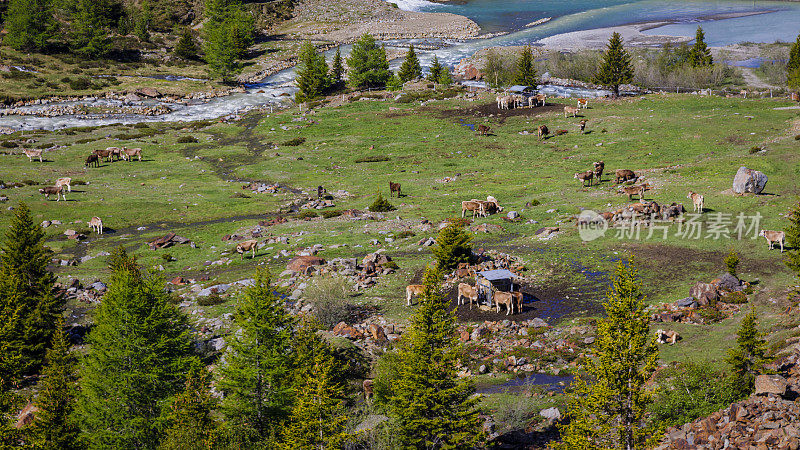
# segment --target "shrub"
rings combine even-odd
[[[731,248],[727,256],[725,257],[724,262],[726,266],[727,272],[731,275],[735,277],[737,276],[737,268],[740,262],[740,258],[738,254],[735,249]]]
[[[343,210],[337,210],[325,209],[327,210],[322,210],[321,214],[322,214],[323,218],[327,219],[337,217],[343,214]]]
[[[161,255],[161,258],[166,262],[171,262],[176,260],[176,258],[174,258],[172,254],[168,253],[165,253]]]
[[[369,208],[370,212],[385,212],[392,211],[396,209],[394,206],[389,203],[389,201],[382,197],[381,193],[378,193],[378,196]]]
[[[221,304],[226,301],[216,292],[212,292],[210,295],[203,297],[198,298],[197,302],[199,306],[213,306]]]
[[[534,207],[540,205],[541,203],[538,199],[534,199],[530,201],[529,204],[530,207]]]
[[[436,241],[436,246],[432,247],[432,251],[437,260],[439,270],[447,270],[454,269],[460,262],[469,262],[472,254],[472,249],[470,244],[471,236],[466,233],[461,225],[453,221],[439,232]]]
[[[651,411],[654,420],[668,426],[681,425],[695,420],[727,406],[737,400],[729,379],[725,374],[714,370],[709,366],[690,363],[679,368],[667,369],[663,375],[668,377],[662,384],[660,391],[651,407]]]
[[[68,82],[69,86],[72,90],[84,90],[92,88],[92,80],[88,77],[79,77],[75,79],[72,79]]]
[[[540,409],[537,400],[524,395],[502,394],[498,397],[499,403],[497,409],[493,417],[499,427],[505,431],[513,431],[527,428],[531,423],[539,420],[538,413]]]
[[[285,142],[281,145],[288,146],[298,146],[302,144],[306,141],[306,138],[302,137],[296,137]]]
[[[178,138],[176,142],[180,144],[197,143],[199,142],[198,139],[193,136],[183,136],[179,138]]]
[[[72,180],[71,183],[71,185],[87,185],[88,183],[86,181],[82,180]]]
[[[38,182],[28,179],[21,181],[21,184],[28,186],[34,186],[39,184]]]
[[[404,230],[396,235],[397,240],[398,239],[403,239],[416,236],[414,232],[410,230]]]
[[[93,142],[97,140],[96,138],[83,138],[75,141],[75,144],[79,144],[77,145]]]
[[[726,318],[725,314],[712,306],[708,306],[706,307],[702,307],[697,310],[698,314],[702,317],[705,322],[710,323],[718,322]]]
[[[732,292],[721,295],[720,302],[732,304],[743,304],[748,302],[748,296],[743,292],[740,291],[736,292]]]
[[[305,291],[304,298],[308,301],[314,304],[317,318],[329,329],[340,322],[348,320],[349,315],[349,306],[347,299],[351,292],[351,288],[347,281],[343,278],[337,277],[316,277]]]
[[[375,162],[379,162],[388,161],[391,159],[390,158],[386,156],[381,155],[379,156],[370,156],[357,158],[354,163]]]
[[[754,154],[759,152],[763,149],[762,148],[758,146],[754,146],[750,148],[749,152],[750,154]]]
[[[0,145],[1,146],[4,148],[14,148],[18,147],[18,144],[16,142],[10,141],[3,141]]]
[[[148,124],[146,123],[137,123],[133,125],[132,124],[132,128],[137,129],[143,129],[150,128]],[[110,79],[112,78],[107,78]]]
[[[310,209],[309,210],[305,210],[301,212],[297,215],[297,218],[301,220],[310,220],[310,219],[318,217],[318,214],[316,210]]]

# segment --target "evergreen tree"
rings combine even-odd
[[[174,52],[177,57],[187,60],[195,60],[198,56],[198,48],[191,30],[189,27],[184,27],[174,49]]]
[[[394,393],[387,406],[394,421],[395,433],[404,448],[474,448],[483,442],[477,399],[471,397],[475,388],[467,381],[458,381],[456,365],[459,357],[454,313],[449,310],[449,302],[439,291],[441,276],[439,270],[428,267],[424,279],[425,288],[419,307],[410,319],[410,324],[403,337],[399,353],[401,362],[399,376],[394,382]]]
[[[344,394],[342,385],[335,381],[334,357],[324,352],[318,352],[313,359],[313,365],[308,370],[300,371],[303,375],[295,393],[296,401],[287,425],[279,448],[287,450],[300,449],[304,450],[331,449],[340,448],[346,436],[346,425],[347,417],[344,413]]]
[[[352,85],[357,88],[368,87],[383,87],[392,76],[386,56],[385,49],[377,43],[374,37],[368,34],[364,34],[354,43],[350,54],[347,60],[347,64],[349,69],[349,80]]]
[[[611,37],[607,46],[607,50],[603,55],[603,60],[594,78],[595,82],[611,88],[615,97],[619,95],[619,86],[626,83],[630,83],[633,79],[633,68],[629,54],[624,50],[622,39],[620,33],[614,32]]]
[[[323,55],[317,52],[315,48],[310,42],[306,41],[302,46],[299,55],[299,62],[295,80],[298,86],[299,90],[296,96],[296,102],[303,102],[316,99],[324,95],[330,84],[328,73],[329,69]]]
[[[224,394],[222,411],[229,423],[233,440],[238,441],[240,446],[249,447],[261,440],[273,437],[275,432],[290,414],[293,400],[291,392],[293,386],[292,343],[294,320],[286,309],[283,301],[276,296],[267,271],[259,271],[256,275],[254,285],[245,291],[238,304],[235,320],[238,330],[232,336],[220,370],[219,388]]]
[[[10,0],[5,23],[6,35],[3,39],[4,43],[20,51],[42,51],[46,49],[50,40],[54,37],[57,30],[57,24],[54,18],[51,0]]]
[[[151,10],[149,1],[145,0],[142,0],[138,9],[135,10],[134,17],[134,33],[139,39],[141,41],[145,42],[150,40],[150,36],[149,32],[151,19]]]
[[[341,86],[343,82],[345,70],[343,65],[343,61],[341,55],[339,46],[337,48],[332,64],[331,68],[330,79],[334,86]]]
[[[537,85],[536,76],[536,71],[533,65],[534,62],[532,50],[530,46],[525,46],[518,61],[515,81],[518,85],[535,87]]]
[[[418,58],[415,52],[413,44],[411,44],[405,56],[405,58],[397,74],[400,80],[404,83],[413,80],[418,79],[422,77],[422,69]]]
[[[786,68],[787,72],[787,80],[790,88],[800,88],[800,33],[796,40],[792,45],[790,49],[789,57]]]
[[[159,446],[159,450],[209,450],[214,448],[218,434],[218,425],[211,415],[216,406],[216,399],[211,395],[210,386],[211,376],[206,368],[197,363],[190,371],[186,379],[184,390],[175,397],[171,406],[171,411],[166,422],[167,426],[166,435]]]
[[[107,31],[108,19],[105,14],[103,4],[92,0],[77,0],[75,13],[73,14],[71,26],[71,44],[74,52],[80,55],[92,58],[102,57],[108,54],[111,48]]]
[[[77,394],[75,370],[76,362],[74,357],[70,353],[69,346],[64,329],[63,319],[59,318],[53,338],[52,346],[47,353],[47,364],[42,371],[43,378],[39,386],[39,394],[35,402],[39,410],[35,415],[35,419],[28,432],[35,447],[62,450],[83,449],[79,437],[80,431],[74,419],[75,400]]]
[[[219,78],[228,83],[241,69],[238,59],[243,57],[254,39],[255,27],[253,16],[245,10],[240,1],[236,0],[207,0],[205,10],[207,21],[204,27],[205,35],[205,42],[204,49],[206,61],[209,65],[211,75]]]
[[[694,67],[707,66],[713,64],[713,59],[711,53],[704,40],[704,33],[701,27],[697,27],[695,42],[689,53],[688,62]]]
[[[391,91],[395,91],[399,90],[403,88],[403,83],[399,77],[398,78],[397,74],[393,74],[391,78],[387,81],[386,86],[387,90]]]
[[[169,295],[165,292],[163,279],[141,272],[134,260],[120,247],[110,258],[111,276],[108,290],[96,311],[95,324],[88,337],[89,348],[80,370],[80,394],[77,410],[84,436],[92,448],[155,448],[160,440],[163,427],[162,412],[176,393],[180,391],[191,363],[191,341],[185,317],[169,300]]]
[[[441,70],[439,78],[438,83],[446,87],[452,85],[453,79],[450,71],[448,67],[443,66]]]
[[[789,225],[785,231],[785,236],[787,251],[787,256],[784,261],[788,268],[792,270],[800,278],[800,203],[798,203],[791,211],[788,217]]]
[[[737,269],[740,262],[740,258],[738,254],[733,247],[729,252],[724,261],[726,266],[727,272],[731,275],[735,277],[737,276]]]
[[[462,225],[458,222],[453,221],[440,231],[436,240],[436,245],[432,247],[432,251],[437,260],[437,267],[443,271],[452,269],[462,262],[469,262],[472,255],[472,249],[470,244],[471,236],[465,232]]]
[[[732,366],[733,389],[739,398],[747,396],[753,392],[755,378],[763,369],[764,364],[768,361],[766,356],[767,350],[767,343],[763,338],[763,334],[757,330],[757,315],[755,309],[751,309],[744,317],[737,332],[737,347],[729,350],[725,361]]]
[[[34,222],[28,207],[23,203],[16,209],[0,255],[0,384],[12,385],[24,375],[37,371],[44,362],[47,347],[52,342],[56,321],[63,309],[64,299],[53,292],[55,277],[46,269],[50,259],[49,250],[44,245],[45,234],[40,225]]]
[[[619,262],[611,288],[604,303],[606,317],[597,321],[597,336],[593,350],[594,356],[584,359],[583,366],[585,373],[576,377],[572,384],[572,392],[569,396],[567,415],[570,420],[562,429],[562,447],[566,449],[583,448],[621,448],[625,449],[642,448],[661,437],[652,435],[655,431],[651,425],[647,425],[644,418],[647,406],[652,402],[652,395],[645,390],[645,385],[658,366],[658,348],[649,331],[650,316],[645,308],[644,297],[640,289],[637,272],[632,257],[627,263]]]
[[[438,83],[443,71],[443,67],[439,61],[437,55],[434,55],[434,57],[427,79],[435,83]]]

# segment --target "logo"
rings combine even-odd
[[[580,236],[583,241],[592,241],[598,238],[603,237],[608,229],[608,222],[599,214],[591,210],[584,210],[579,215],[577,221],[578,231]]]

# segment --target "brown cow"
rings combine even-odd
[[[512,292],[496,291],[493,295],[493,299],[496,306],[496,312],[499,313],[501,304],[506,306],[507,314],[505,315],[510,315],[514,313],[514,304],[515,300]]]
[[[470,210],[473,214],[473,219],[476,215],[481,216],[486,216],[485,210],[484,208],[484,204],[480,201],[474,199],[469,201],[462,201],[462,218],[465,217],[465,212]]]
[[[43,188],[39,189],[39,192],[45,196],[45,198],[49,198],[49,195],[56,195],[58,201],[60,201],[61,197],[66,201],[64,190],[61,186],[50,186]]]
[[[69,177],[64,177],[62,178],[58,178],[55,183],[55,186],[66,186],[68,192],[71,192],[71,178]]]
[[[108,162],[111,162],[112,158],[112,151],[108,149],[103,150],[99,149],[93,151],[94,154],[101,158],[106,158]]]
[[[90,167],[88,166],[94,165],[95,167],[99,167],[99,163],[100,164],[98,155],[93,153],[93,154],[88,155],[85,162],[85,167]]]
[[[702,213],[704,210],[704,198],[701,194],[690,191],[686,198],[693,200],[693,211]]]
[[[596,178],[597,178],[599,184],[602,180],[602,175],[604,171],[604,161],[600,160],[602,161],[594,162],[593,165],[594,169],[593,170]]]
[[[582,181],[582,186],[586,186],[585,184],[588,179],[589,183],[589,186],[592,186],[594,176],[594,172],[592,170],[588,170],[588,171],[576,173],[574,174],[574,178]]]
[[[630,170],[626,169],[617,169],[615,172],[616,177],[615,182],[617,184],[631,180],[635,180],[637,178],[634,172]]]
[[[327,192],[325,188],[323,186],[319,185],[317,188],[317,196],[318,198],[322,198]]]
[[[238,253],[242,254],[243,259],[246,252],[251,251],[252,255],[251,259],[255,258],[255,252],[258,246],[258,242],[255,238],[250,240],[244,241],[237,244],[236,249]]]
[[[412,302],[413,298],[419,297],[424,293],[425,287],[424,285],[408,285],[406,288],[407,306],[412,306]]]
[[[39,150],[33,149],[24,149],[23,152],[25,155],[29,157],[29,162],[32,162],[33,157],[34,158],[38,158],[40,162],[43,162],[42,155],[43,152],[40,148]]]
[[[546,125],[540,125],[537,129],[537,135],[540,141],[546,138],[546,137],[549,133],[549,131]]]
[[[107,147],[106,150],[111,152],[112,161],[115,156],[118,160],[122,158],[122,149],[118,147]]]
[[[374,381],[371,379],[365,379],[362,384],[362,385],[364,392],[365,400],[368,401],[373,397],[373,391]]]
[[[465,304],[467,300],[469,301],[470,309],[472,309],[473,300],[477,304],[477,292],[476,288],[466,283],[459,283],[458,288],[458,292],[457,305],[461,305]]]
[[[534,96],[534,97],[541,107],[546,105],[547,96],[544,94],[538,94]]]
[[[133,156],[138,156],[138,161],[142,161],[142,152],[141,148],[130,148],[122,147],[122,157],[124,160],[131,161]]]
[[[390,181],[389,184],[390,196],[391,198],[392,194],[396,192],[398,199],[401,195],[401,184],[399,183],[395,183]]]
[[[579,122],[579,123],[581,134],[585,134],[585,129],[587,122],[588,121],[584,119]]]
[[[477,131],[479,135],[484,136],[488,135],[491,131],[491,129],[488,125],[481,124],[477,126]]]
[[[772,251],[774,243],[779,243],[781,248],[781,254],[784,250],[785,236],[785,232],[781,231],[761,230],[759,236],[765,237],[768,242],[770,251],[771,249]]]
[[[588,99],[584,98],[580,98],[578,99],[577,100],[577,106],[579,109],[582,108],[587,109],[588,107]]]
[[[103,225],[102,221],[99,217],[94,217],[90,218],[92,219],[88,222],[93,232],[94,231],[101,235],[103,234]]]
[[[637,186],[621,186],[619,189],[619,193],[623,193],[628,195],[630,201],[634,195],[638,195],[641,202],[644,198],[644,193],[646,189],[645,185],[639,185]]]
[[[575,118],[581,108],[569,106],[565,106],[564,109],[564,113],[565,119],[570,113]]]
[[[659,328],[656,332],[656,341],[660,344],[670,343],[668,344],[673,345],[678,342],[677,341],[681,339],[681,336],[677,332],[670,330],[665,331]]]

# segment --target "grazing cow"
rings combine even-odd
[[[525,106],[526,100],[526,98],[522,95],[516,94],[512,96],[514,101],[515,108],[519,108]]]
[[[671,330],[666,331],[659,329],[656,332],[656,341],[660,344],[670,343],[670,345],[674,345],[677,341],[681,339],[680,335],[676,332]]]
[[[785,232],[781,231],[761,230],[758,236],[763,236],[768,242],[770,251],[772,249],[775,242],[779,243],[781,248],[781,254],[784,250],[785,238]]]
[[[326,189],[322,186],[321,185],[317,187],[317,194],[318,198],[322,198],[327,193]]]
[[[25,155],[29,157],[29,162],[32,162],[33,157],[34,158],[38,158],[40,162],[43,162],[42,155],[43,151],[41,149],[35,150],[37,149],[24,149],[23,151]]]
[[[479,135],[483,136],[487,135],[491,132],[491,128],[488,126],[483,124],[479,124],[477,128],[477,131]]]
[[[111,152],[112,161],[115,156],[118,160],[122,158],[122,149],[118,147],[107,147],[106,150]]]
[[[587,122],[588,121],[584,119],[579,122],[581,134],[585,134],[585,129]]]
[[[537,129],[537,135],[539,140],[545,139],[546,137],[549,133],[549,131],[546,125],[540,125]]]
[[[255,252],[258,246],[258,242],[255,238],[250,240],[244,241],[237,244],[236,249],[238,253],[242,254],[242,258],[244,258],[245,253],[249,251],[253,253],[251,259],[255,258]]]
[[[106,158],[108,162],[111,162],[112,158],[112,151],[107,149],[104,150],[98,149],[93,152],[96,155],[101,158]]]
[[[408,285],[406,289],[407,306],[412,306],[412,302],[413,298],[419,297],[424,293],[425,287],[424,285]]]
[[[85,167],[90,167],[88,166],[94,165],[95,167],[99,167],[99,163],[100,164],[98,155],[93,153],[93,154],[88,155],[85,162]]]
[[[401,195],[401,185],[400,183],[389,182],[390,198],[395,191],[396,191],[398,199]]]
[[[64,177],[62,178],[58,178],[56,181],[55,186],[66,186],[68,192],[71,192],[71,178],[69,177]]]
[[[457,305],[462,305],[469,301],[470,309],[472,309],[473,300],[477,304],[477,292],[476,288],[466,283],[459,283],[458,288],[458,292]]]
[[[528,105],[526,106],[531,107],[535,107],[537,103],[537,101],[536,96],[531,96],[527,98]]]
[[[374,381],[371,379],[365,379],[362,384],[362,385],[364,392],[365,400],[368,401],[373,397],[373,391]]]
[[[704,198],[701,194],[690,191],[687,197],[693,201],[693,211],[702,213],[704,209]]]
[[[602,180],[602,176],[604,171],[604,161],[600,161],[598,162],[594,162],[593,165],[594,169],[593,170],[596,178],[597,178],[599,184]]]
[[[584,98],[581,98],[577,99],[577,108],[579,109],[584,108],[582,109],[587,109],[588,107],[588,99]]]
[[[619,189],[619,193],[623,193],[628,195],[630,201],[634,195],[638,195],[640,200],[644,200],[644,193],[646,189],[645,185],[639,185],[637,186],[621,186]]]
[[[492,212],[490,213],[498,212],[502,212],[504,208],[500,205],[496,198],[492,196],[487,196],[487,200],[484,204],[484,208],[486,212]]]
[[[499,109],[503,109],[502,104],[502,102],[503,96],[498,95],[497,97],[496,95],[496,100],[498,110]]]
[[[547,96],[544,94],[537,94],[535,97],[536,101],[538,102],[540,106],[545,106],[546,104]]]
[[[591,170],[590,170],[583,172],[575,173],[574,178],[582,181],[582,186],[586,186],[585,184],[588,179],[589,183],[589,186],[592,186],[594,176],[594,172]]]
[[[142,159],[142,152],[141,148],[129,148],[123,147],[122,150],[123,151],[122,156],[123,160],[132,161],[132,157],[137,156],[139,161],[143,160]]]
[[[514,314],[514,305],[515,299],[512,292],[508,292],[500,291],[496,291],[493,295],[493,299],[496,306],[496,312],[499,313],[501,304],[506,306],[507,313],[506,315]]]
[[[564,108],[564,112],[565,118],[570,114],[575,118],[580,109],[581,108],[569,106],[565,106]]]
[[[474,218],[476,215],[481,216],[486,216],[484,206],[482,202],[473,199],[469,201],[462,201],[462,218],[464,218],[466,211],[470,211],[473,213],[472,217]]]
[[[91,229],[101,235],[103,234],[103,225],[102,220],[98,217],[95,216],[91,218],[91,219],[88,223],[89,226],[90,224]]]
[[[44,198],[49,198],[49,195],[56,195],[58,201],[60,201],[61,197],[66,201],[64,190],[61,186],[49,186],[38,190],[38,191],[46,197]]]
[[[617,169],[615,172],[616,177],[615,180],[615,184],[619,184],[626,181],[633,180],[637,178],[634,172],[630,170],[626,169]]]

